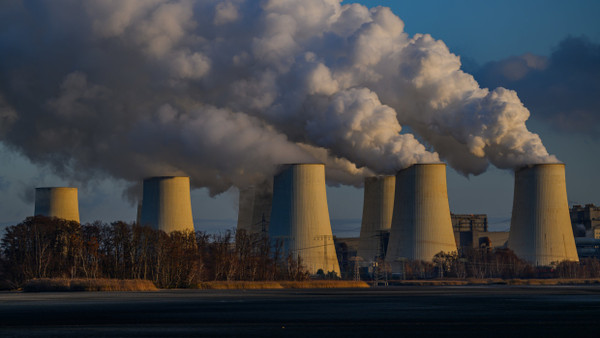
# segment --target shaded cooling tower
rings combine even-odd
[[[448,252],[457,251],[455,239],[452,226],[448,200],[446,180],[446,165],[442,163],[433,164],[416,164],[406,169],[399,171],[396,176],[394,207],[390,237],[385,261],[392,265],[392,272],[399,271],[402,260],[413,260],[432,261],[434,255],[441,251]]]
[[[153,177],[144,180],[143,187],[143,194],[142,207],[140,221],[140,225],[148,225],[156,229],[162,230],[166,232],[179,231],[194,231],[190,193],[190,186],[189,177],[166,176],[164,177]]]
[[[272,191],[272,184],[263,184],[265,185],[254,186],[240,189],[239,200],[239,207],[237,227],[238,230],[244,230],[249,234],[268,234],[269,224],[271,212],[273,192]]]
[[[44,187],[35,189],[35,200],[34,215],[40,215],[50,217],[55,217],[80,222],[78,203],[78,192],[77,188],[67,187]]]
[[[364,197],[362,219],[360,235],[357,254],[358,257],[362,258],[361,265],[366,266],[380,258],[385,257],[385,237],[390,232],[394,204],[395,176],[377,176],[364,178]]]
[[[542,266],[565,260],[578,261],[578,257],[571,225],[566,190],[564,163],[554,164],[537,164],[520,169],[515,172],[515,182],[513,206],[508,246],[519,257],[535,265]]]
[[[269,235],[272,241],[282,241],[284,253],[289,253],[294,257],[300,257],[303,264],[311,274],[315,274],[321,268],[325,273],[333,271],[340,275],[340,270],[334,245],[328,210],[325,181],[325,168],[323,164],[292,164],[282,166],[283,171],[275,176],[273,188],[273,201],[269,231]]]

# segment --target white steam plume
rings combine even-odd
[[[193,186],[207,186],[216,194],[232,185],[246,186],[272,176],[279,163],[321,161],[328,164],[328,182],[360,185],[365,174],[389,174],[415,163],[439,161],[440,157],[464,174],[481,174],[490,163],[504,169],[535,162],[553,161],[537,136],[524,126],[529,114],[514,92],[500,88],[492,91],[481,89],[471,76],[460,71],[460,58],[450,53],[445,45],[427,35],[407,36],[401,20],[385,7],[370,9],[360,5],[342,5],[336,0],[204,1],[65,1],[12,2],[0,3],[0,140],[19,150],[35,162],[49,164],[58,171],[84,179],[93,174],[105,174],[135,182],[149,175],[190,174]],[[433,149],[429,150],[412,135],[400,132],[404,123]]]

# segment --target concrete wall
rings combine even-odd
[[[239,199],[239,207],[237,227],[238,230],[244,230],[249,234],[268,234],[273,195],[271,184],[266,185],[248,187],[240,190]]]
[[[515,172],[515,182],[513,207],[510,232],[507,246],[514,251],[517,256],[533,264],[541,266],[548,265],[553,262],[567,260],[578,261],[578,257],[570,220],[566,189],[564,164],[539,164],[526,167]]]
[[[167,177],[156,177],[145,179],[143,187],[143,197],[140,224],[149,226],[166,232],[179,231],[194,231],[194,227],[191,207],[190,186],[189,177],[165,176]]]
[[[390,231],[394,204],[395,176],[376,176],[365,178],[364,185],[364,195],[363,210],[360,237],[357,254],[362,260],[361,266],[369,266],[371,262],[375,261],[378,255],[384,256],[385,252],[382,243],[382,231]]]
[[[39,215],[51,217],[55,217],[80,222],[78,203],[78,192],[77,188],[67,187],[45,187],[43,188],[36,188],[35,193],[35,200],[34,215]]]
[[[321,268],[324,272],[335,271],[339,276],[340,270],[335,250],[329,216],[325,183],[325,168],[323,164],[293,164],[282,166],[283,171],[274,177],[273,194],[273,203],[269,231],[269,235],[272,241],[281,241],[284,245],[284,252],[290,253],[295,257],[300,257],[303,264],[311,274],[315,274]]]
[[[434,255],[441,251],[448,252],[457,251],[450,215],[446,181],[446,164],[438,164],[417,164],[398,172],[396,178],[395,199],[391,230],[386,259],[392,266],[392,271],[396,272],[400,268],[399,259],[431,261]]]

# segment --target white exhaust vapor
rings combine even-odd
[[[341,4],[337,0],[269,1],[66,1],[54,0],[29,3],[3,2],[0,8],[11,36],[0,39],[0,50],[7,51],[0,66],[0,141],[23,153],[35,163],[46,164],[60,174],[83,181],[98,173],[137,183],[141,177],[177,174],[190,176],[193,187],[208,187],[213,195],[234,186],[246,187],[273,177],[278,163],[320,162],[337,165],[337,170],[328,170],[328,183],[362,185],[365,175],[392,174],[413,164],[444,161],[463,174],[481,174],[490,163],[500,168],[514,168],[531,163],[555,162],[536,135],[527,130],[525,123],[530,113],[512,90],[480,88],[472,76],[460,71],[460,58],[450,52],[443,42],[426,35],[408,36],[402,20],[385,7],[369,9],[359,4]],[[406,124],[417,136],[402,131]]]

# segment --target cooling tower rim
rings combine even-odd
[[[566,167],[566,164],[563,162],[558,162],[556,163],[537,163],[524,165],[519,167],[515,168],[514,172],[519,172],[525,170],[535,168],[545,167],[552,166],[557,166]]]
[[[432,162],[430,163],[416,163],[409,166],[405,168],[398,170],[398,172],[402,172],[403,171],[408,170],[414,167],[419,167],[430,166],[428,167],[435,166],[442,166],[446,167],[447,165],[446,163],[442,162]]]
[[[188,176],[150,176],[152,177],[147,177],[142,180],[144,181],[159,180],[163,180],[179,178],[185,178],[190,179],[190,177]]]
[[[364,177],[364,182],[372,182],[380,180],[395,178],[396,175],[385,175],[381,174],[383,175],[376,175],[368,176]]]
[[[283,163],[278,165],[283,166],[291,166],[308,165],[325,165],[325,163],[315,162],[307,162],[305,163]]]
[[[373,179],[384,178],[393,177],[396,175],[390,174],[379,174],[381,175],[376,175],[366,176],[363,178],[368,179]]]
[[[75,187],[37,187],[34,189],[39,190],[51,190],[68,189],[73,189],[77,190],[79,188]]]

